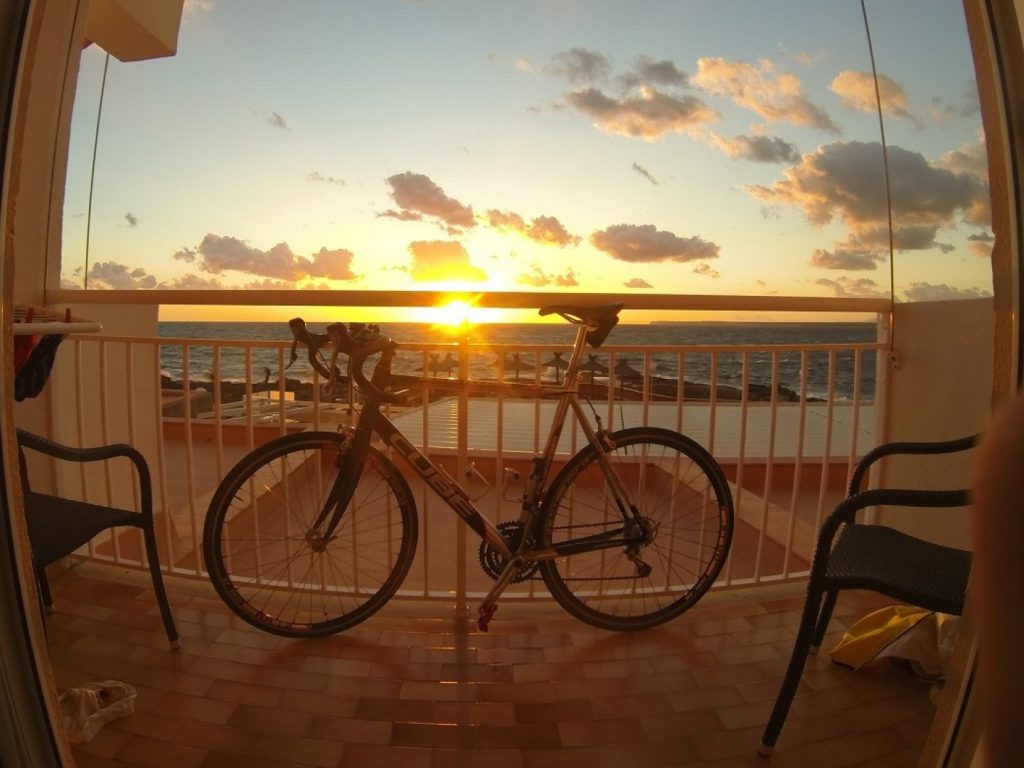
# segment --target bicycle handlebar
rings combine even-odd
[[[323,334],[310,332],[302,318],[293,318],[288,322],[293,335],[290,365],[297,357],[297,347],[300,342],[307,347],[310,365],[329,381],[339,380],[341,374],[334,362],[339,353],[349,357],[348,372],[361,391],[385,402],[397,402],[401,397],[385,389],[397,343],[381,333],[378,326],[352,322],[347,328],[344,323],[333,323],[327,326]],[[367,359],[378,353],[384,353],[371,379],[367,379],[362,369]],[[334,344],[329,367],[323,364],[319,350],[329,342]]]
[[[337,381],[342,377],[335,363],[338,354],[345,354],[349,357],[348,372],[361,391],[383,402],[392,403],[401,401],[401,395],[384,389],[389,383],[392,359],[399,344],[381,333],[378,326],[351,322],[347,328],[344,323],[333,323],[327,326],[325,333],[315,333],[308,330],[303,318],[292,318],[289,323],[293,338],[289,367],[297,358],[297,347],[300,342],[307,347],[309,362],[316,371],[328,381]],[[587,326],[586,341],[594,348],[600,347],[619,320],[618,316],[624,305],[616,303],[596,306],[552,305],[539,309],[540,316],[558,314],[572,324]],[[371,379],[367,379],[362,370],[367,358],[378,353],[383,353]],[[320,351],[329,341],[333,346],[329,366],[324,363]]]

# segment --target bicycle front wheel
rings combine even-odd
[[[313,527],[338,477],[345,436],[328,432],[305,432],[277,438],[247,455],[222,481],[211,500],[204,527],[203,552],[213,586],[229,607],[246,622],[273,634],[292,637],[322,636],[352,627],[379,609],[399,588],[413,561],[417,536],[415,501],[403,476],[383,454],[370,447],[357,487],[332,536],[326,540]]]
[[[652,627],[676,617],[697,602],[715,581],[728,555],[734,526],[732,497],[723,472],[711,455],[699,444],[679,433],[654,427],[624,429],[611,435],[615,448],[607,452],[609,464],[631,496],[646,534],[642,543],[609,545],[600,536],[623,528],[623,520],[597,450],[589,445],[572,457],[555,478],[544,500],[540,546],[572,549],[570,542],[581,540],[582,551],[540,563],[543,578],[554,599],[573,616],[602,629],[631,630]]]

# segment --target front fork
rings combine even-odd
[[[369,447],[370,429],[363,429],[361,423],[353,430],[346,430],[345,434],[346,438],[342,444],[335,462],[337,469],[337,476],[320,512],[305,535],[306,542],[314,551],[322,552],[333,538],[344,512],[348,507],[359,483]]]

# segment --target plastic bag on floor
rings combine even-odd
[[[958,617],[934,612],[911,606],[893,605],[868,614],[850,627],[831,654],[833,661],[855,669],[881,658],[899,659],[907,662],[914,674],[924,682],[938,682],[944,679],[955,635]]]
[[[119,681],[109,680],[67,690],[60,694],[59,701],[64,729],[71,743],[89,743],[103,726],[116,719],[128,716],[134,711],[134,702],[138,692],[130,685]]]

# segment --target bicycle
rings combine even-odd
[[[501,593],[511,584],[540,576],[554,600],[576,618],[603,629],[632,630],[652,627],[676,617],[697,602],[715,581],[728,555],[734,527],[733,503],[728,483],[718,463],[699,443],[674,431],[645,425],[608,432],[595,412],[592,426],[580,396],[580,362],[587,344],[598,349],[617,323],[622,304],[591,307],[560,305],[541,308],[540,315],[556,314],[577,326],[576,340],[561,385],[489,382],[491,392],[526,391],[558,400],[544,451],[532,458],[522,493],[520,518],[495,525],[477,509],[467,490],[403,435],[381,407],[407,401],[411,388],[394,389],[391,367],[399,345],[370,325],[332,323],[324,334],[311,333],[300,318],[291,321],[294,361],[298,343],[307,346],[311,363],[330,383],[339,380],[338,355],[348,355],[348,375],[364,398],[355,425],[340,432],[310,431],[280,436],[249,453],[225,476],[211,499],[203,531],[203,554],[214,588],[236,615],[264,631],[290,637],[322,636],[352,627],[376,612],[397,592],[412,564],[418,536],[416,501],[409,484],[392,457],[396,455],[481,538],[480,564],[495,583],[478,607],[477,627],[486,632]],[[554,465],[559,436],[571,410],[587,441],[547,482]],[[362,371],[368,357],[380,356],[369,380]],[[320,350],[333,344],[329,364]]]

